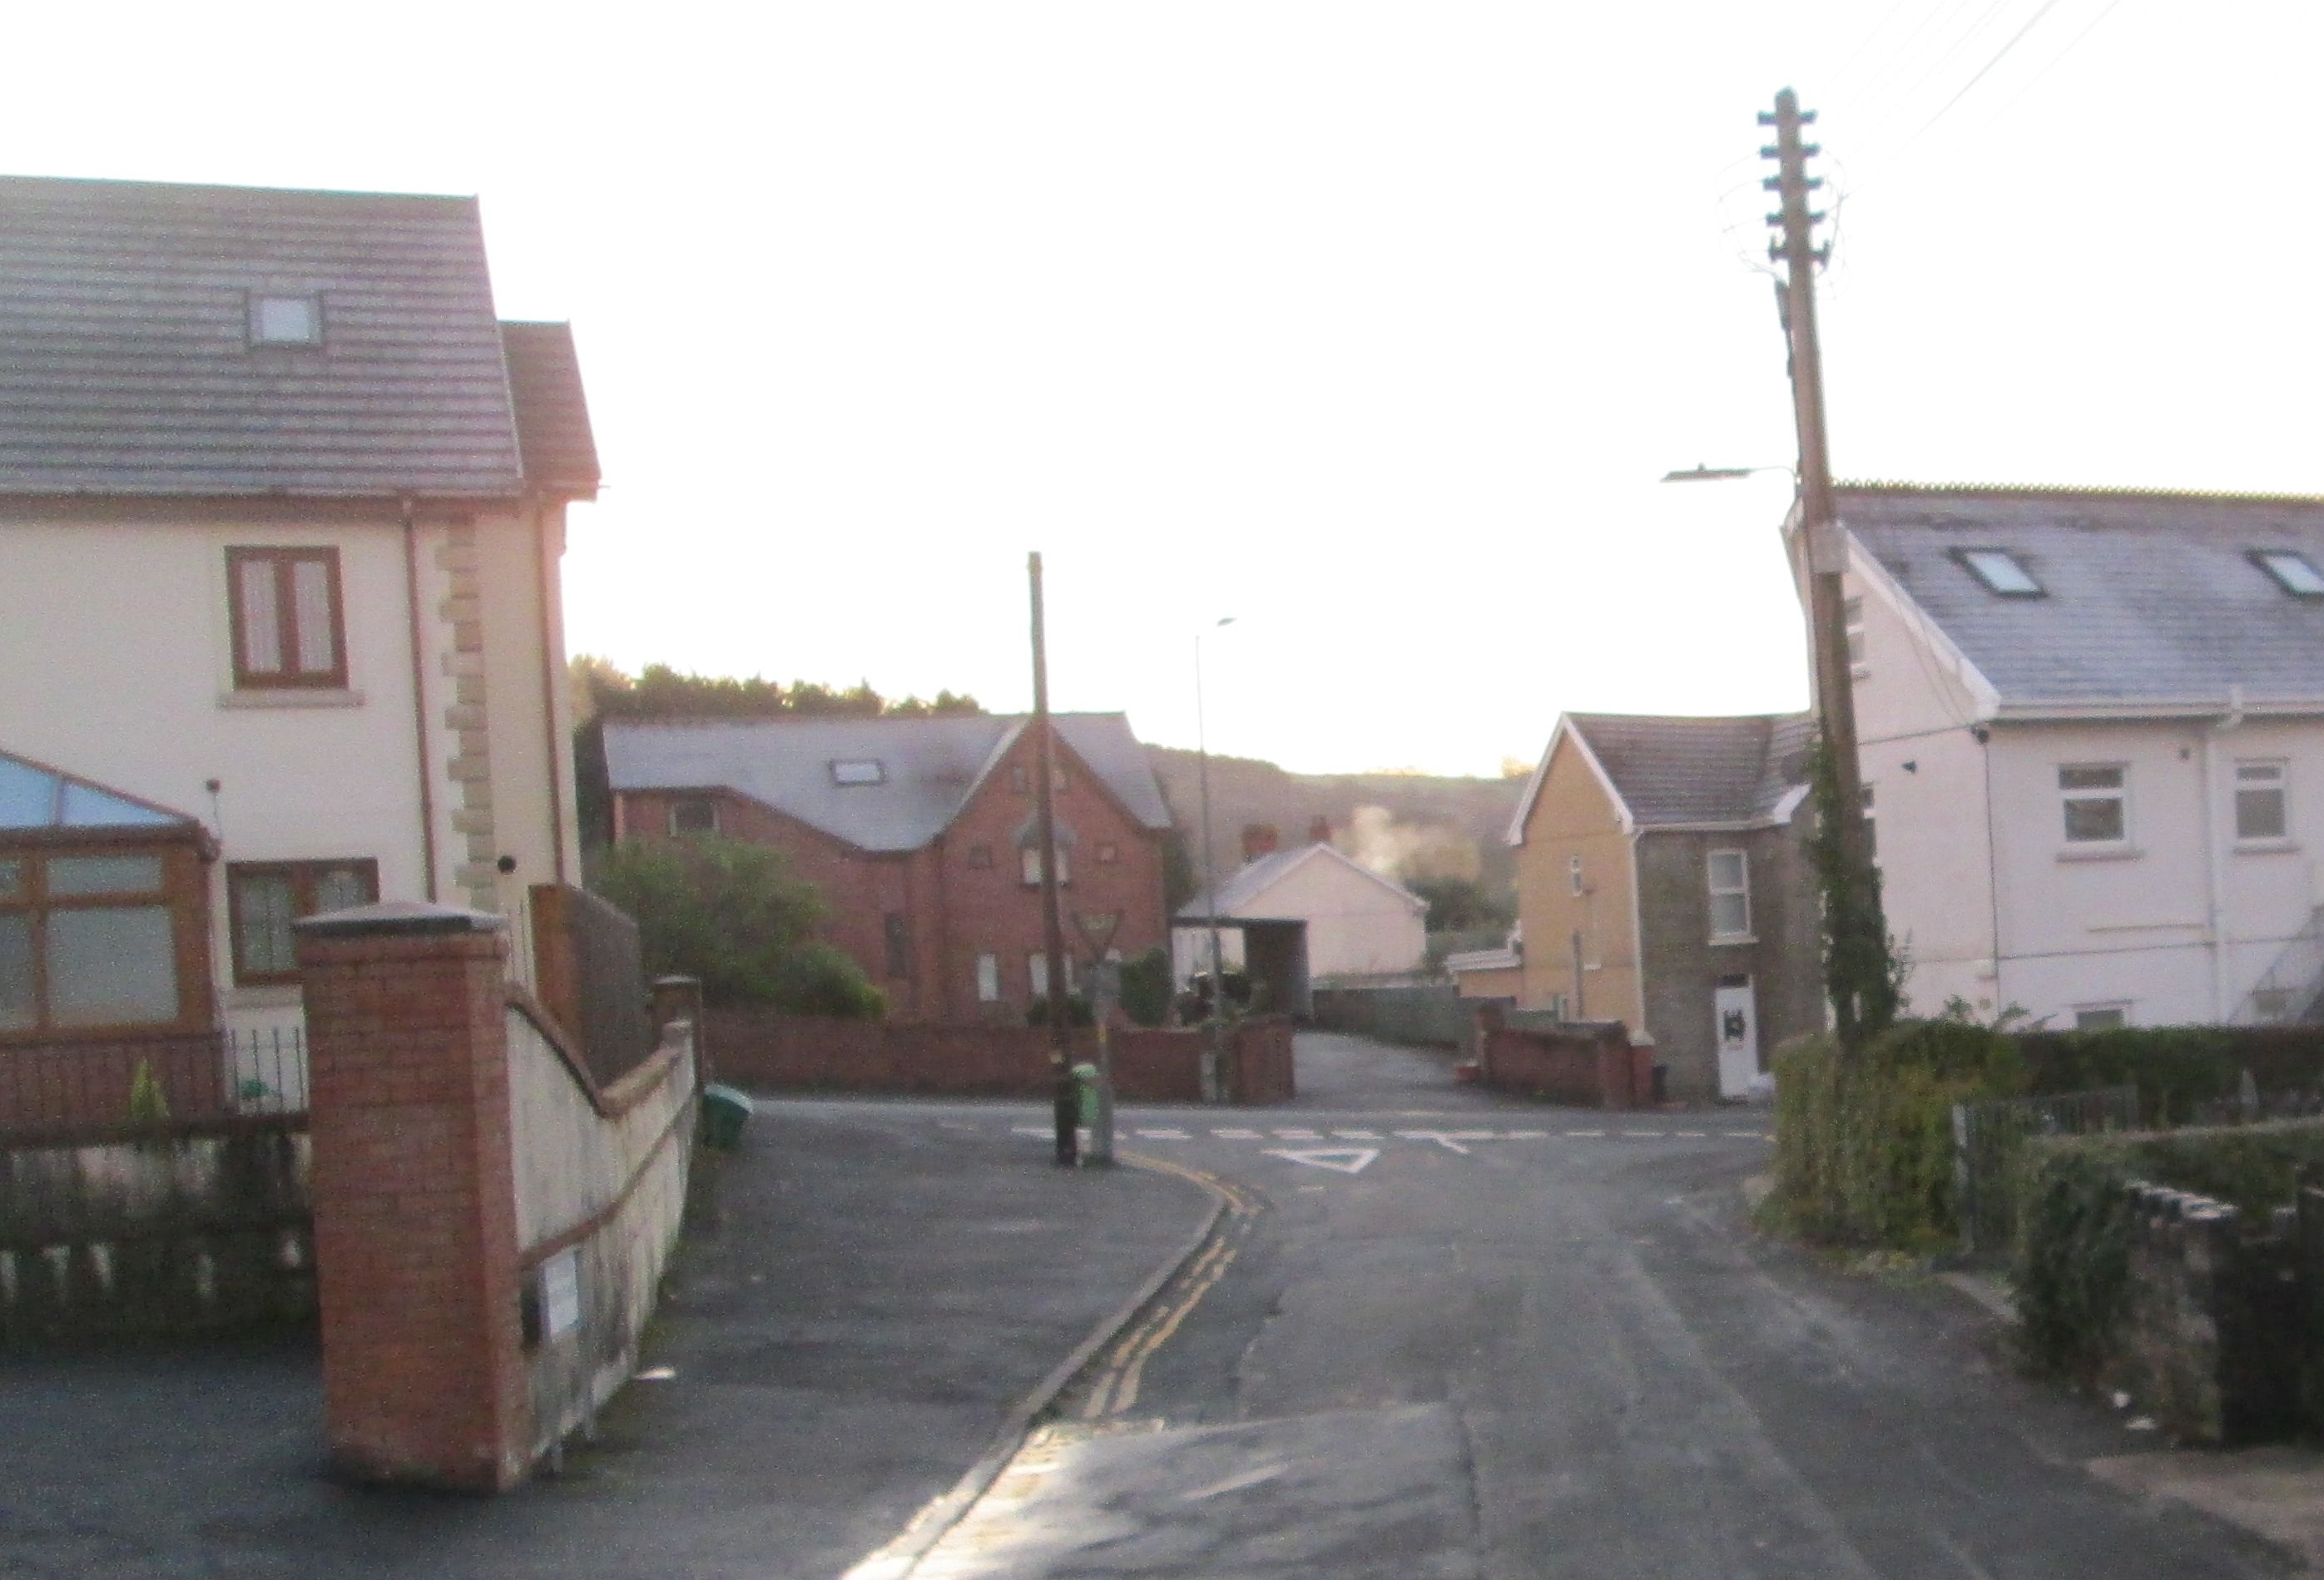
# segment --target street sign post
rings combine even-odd
[[[1120,964],[1116,960],[1102,957],[1093,964],[1090,975],[1091,1006],[1096,1028],[1098,1052],[1097,1097],[1086,1162],[1099,1166],[1111,1166],[1114,1161],[1114,1100],[1111,1051],[1111,1020],[1113,1008],[1120,1000]]]

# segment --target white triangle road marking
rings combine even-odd
[[[1380,1154],[1378,1148],[1321,1148],[1317,1149],[1265,1149],[1266,1153],[1297,1163],[1350,1175],[1359,1174]]]

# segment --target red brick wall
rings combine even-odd
[[[722,1081],[761,1090],[813,1090],[1041,1098],[1050,1095],[1052,1077],[1046,1030],[1022,1026],[843,1021],[786,1015],[759,1009],[707,1011],[707,1045]],[[1200,1062],[1207,1034],[1199,1031],[1126,1028],[1111,1034],[1117,1097],[1126,1102],[1194,1102],[1201,1099]],[[1254,1104],[1288,1100],[1294,1094],[1290,1021],[1268,1016],[1238,1027],[1230,1101]],[[1095,1058],[1094,1031],[1077,1030],[1071,1045],[1074,1060]]]
[[[1625,1030],[1618,1024],[1566,1030],[1517,1030],[1507,1027],[1499,1006],[1486,1004],[1477,1010],[1480,1083],[1494,1089],[1558,1103],[1606,1109],[1646,1107],[1650,1100],[1651,1047],[1633,1047]]]
[[[1035,750],[1028,730],[947,829],[927,846],[907,855],[878,855],[860,851],[748,799],[723,791],[717,797],[722,834],[784,850],[798,875],[822,891],[832,910],[822,934],[855,960],[889,995],[891,1016],[899,1020],[1023,1025],[1031,1000],[1028,956],[1045,947],[1040,889],[1023,882],[1017,836],[1034,813]],[[1072,833],[1060,901],[1068,948],[1077,956],[1076,983],[1084,975],[1091,954],[1074,920],[1076,912],[1114,912],[1122,918],[1112,944],[1127,959],[1167,942],[1161,846],[1059,738],[1058,757],[1065,781],[1054,798],[1057,825]],[[622,827],[632,838],[667,837],[670,793],[629,792],[622,795]],[[884,919],[890,911],[907,915],[911,934],[909,977],[890,975]],[[976,960],[984,952],[998,956],[1001,1000],[984,1004],[977,997]],[[971,864],[979,845],[989,854],[990,865]],[[1101,846],[1111,847],[1113,861],[1100,861]],[[1015,788],[1019,768],[1028,790]]]
[[[518,1298],[518,1256],[503,995],[503,938],[499,932],[463,930],[417,936],[300,938],[309,1062],[315,1249],[320,1312],[327,1439],[334,1464],[361,1479],[481,1490],[507,1488],[525,1474],[529,1415]]]

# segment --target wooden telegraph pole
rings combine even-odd
[[[1766,221],[1777,232],[1768,254],[1785,272],[1778,299],[1788,346],[1799,454],[1799,505],[1808,579],[1813,668],[1820,730],[1838,781],[1837,836],[1848,884],[1864,902],[1831,920],[1836,929],[1868,928],[1883,962],[1886,959],[1886,932],[1867,844],[1844,608],[1845,542],[1833,505],[1813,284],[1815,269],[1829,259],[1829,246],[1815,246],[1812,232],[1824,214],[1810,210],[1810,196],[1823,181],[1807,173],[1807,162],[1821,150],[1803,139],[1803,128],[1814,123],[1814,112],[1800,110],[1795,92],[1786,88],[1757,121],[1775,129],[1776,142],[1760,151],[1778,167],[1762,184],[1779,196],[1780,207]],[[1853,1040],[1860,1005],[1834,1003],[1844,1040]]]
[[[1056,1162],[1063,1168],[1077,1164],[1077,1096],[1071,1070],[1065,956],[1059,903],[1053,793],[1055,779],[1054,725],[1049,710],[1046,670],[1045,628],[1041,555],[1036,550],[1028,556],[1034,690],[1034,731],[1037,759],[1036,834],[1040,857],[1040,889],[1043,912],[1047,992],[1047,1015],[1053,1078]]]

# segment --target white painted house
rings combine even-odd
[[[1361,865],[1326,842],[1260,855],[1219,883],[1218,917],[1241,923],[1304,923],[1307,981],[1404,975],[1420,969],[1425,956],[1426,902],[1397,883]],[[1204,921],[1213,913],[1208,894],[1199,894],[1181,907],[1174,934],[1174,961],[1180,982],[1208,967],[1210,941]],[[1241,933],[1230,929],[1221,938],[1227,968],[1242,966]]]
[[[1912,963],[1907,992],[1917,1012],[1934,1012],[1957,995],[1987,1015],[2015,1004],[2054,1027],[2313,1019],[2324,991],[2324,499],[1849,485],[1838,490],[1862,773],[1890,924]]]
[[[290,923],[298,915],[373,898],[438,900],[510,914],[525,960],[527,885],[579,879],[558,571],[568,502],[595,496],[598,472],[572,341],[564,325],[502,323],[495,316],[475,200],[5,178],[0,199],[0,1053],[296,1025]]]

